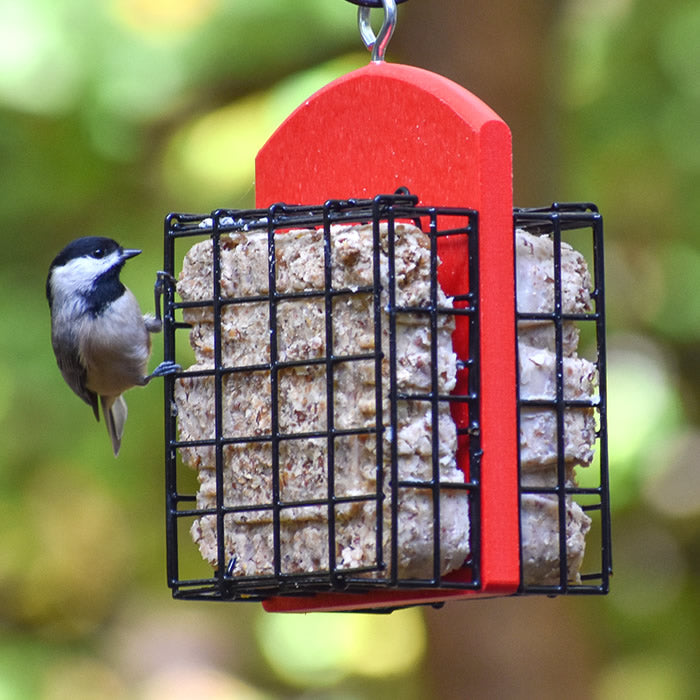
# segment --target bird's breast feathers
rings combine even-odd
[[[76,337],[81,338],[79,350],[82,362],[87,370],[87,387],[101,396],[115,396],[132,387],[143,383],[150,352],[151,341],[137,301],[128,288],[124,294],[107,307],[101,314],[95,317],[85,317],[79,322],[82,327]]]

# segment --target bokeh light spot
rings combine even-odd
[[[60,7],[42,8],[31,2],[5,2],[0,2],[0,101],[22,110],[39,113],[50,113],[59,112],[71,106],[83,75],[77,54],[61,24]]]
[[[700,432],[696,429],[689,429],[685,432],[672,434],[652,451],[649,458],[652,463],[664,465],[662,469],[650,470],[649,476],[645,481],[643,491],[647,501],[660,513],[674,518],[690,518],[700,514]]]
[[[348,615],[316,613],[303,616],[295,615],[263,614],[257,626],[258,638],[263,654],[270,665],[283,680],[296,685],[329,686],[352,674],[373,677],[382,677],[405,673],[420,662],[426,648],[426,633],[421,613],[416,609],[409,609],[386,616]]]
[[[216,10],[219,4],[219,0],[113,0],[112,7],[114,15],[127,27],[135,32],[155,36],[167,36],[174,32],[187,31],[195,29],[208,20]]]
[[[642,471],[645,466],[659,468],[663,465],[650,465],[646,457],[651,447],[663,439],[682,420],[682,412],[672,373],[666,363],[663,354],[656,345],[638,336],[619,336],[610,338],[608,358],[608,426],[611,490],[614,494],[614,503],[618,508],[635,496],[642,478]]]

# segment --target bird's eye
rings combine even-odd
[[[92,256],[97,259],[103,258],[105,254],[104,250],[101,248],[97,248],[93,251]]]

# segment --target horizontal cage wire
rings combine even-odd
[[[187,331],[197,362],[166,384],[166,466],[168,578],[175,597],[194,599],[259,600],[271,596],[333,591],[360,592],[385,588],[479,589],[479,393],[478,244],[476,212],[466,209],[417,207],[417,197],[402,193],[368,200],[330,201],[318,207],[276,205],[264,210],[218,210],[209,215],[169,214],[165,229],[165,271],[174,276],[177,245],[188,247],[175,301],[173,288],[166,291],[165,354],[179,357],[178,339]],[[463,290],[445,295],[438,282],[439,251],[446,245],[464,253]],[[461,326],[469,342],[455,356],[451,341],[454,326]],[[203,558],[192,556],[192,535]]]
[[[518,255],[517,318],[519,385],[521,547],[521,579],[520,594],[607,594],[612,570],[608,469],[603,244],[602,218],[593,204],[554,204],[549,209],[515,209],[516,251],[529,243],[516,232],[522,230],[551,240],[551,307],[533,310],[527,295],[530,281]],[[537,395],[526,376],[532,363],[541,368],[549,366],[555,386],[544,395]],[[555,446],[554,454],[535,459],[528,446],[529,432],[534,424],[540,430],[539,440],[549,440]],[[578,349],[586,345],[592,361],[579,358]],[[549,536],[555,545],[546,553],[540,545]],[[577,251],[584,251],[587,270],[582,270]],[[585,278],[581,286],[575,279],[578,274]]]

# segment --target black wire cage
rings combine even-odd
[[[175,598],[265,602],[330,597],[352,609],[362,596],[370,596],[374,609],[401,607],[396,591],[418,601],[479,594],[483,587],[481,510],[484,497],[481,480],[479,218],[473,209],[418,206],[418,197],[402,192],[369,200],[331,200],[320,206],[275,205],[263,210],[218,210],[206,215],[170,213],[165,222],[165,272],[180,279],[164,291],[164,354],[187,369],[165,380],[166,525],[168,582]],[[521,443],[524,423],[542,414],[551,434],[543,477],[530,478],[527,459],[505,467],[519,472],[518,509],[520,551],[511,592],[523,594],[606,593],[611,569],[606,417],[602,221],[593,204],[514,210],[514,228],[551,240],[552,309],[518,309],[513,337],[500,340],[520,349],[521,375],[524,347],[518,341],[532,328],[552,346],[552,392],[534,396],[517,389]],[[567,308],[568,240],[582,251],[591,275],[588,303],[581,309]],[[572,333],[594,354],[595,390],[571,395]],[[441,260],[457,251],[462,264],[459,283],[445,294],[438,280]],[[590,430],[590,456],[572,460],[569,439],[582,419]],[[544,554],[525,540],[537,538],[544,511],[549,513]],[[580,558],[583,536],[588,541],[581,571],[572,572],[572,559]],[[571,465],[591,464],[579,485]],[[547,574],[530,577],[534,558]]]
[[[518,296],[516,315],[519,358],[518,409],[520,443],[519,458],[519,484],[521,515],[521,570],[520,593],[567,594],[606,594],[609,590],[609,579],[612,572],[608,458],[603,233],[603,220],[597,208],[593,203],[554,203],[549,208],[514,209],[514,227],[552,240],[551,275],[552,309],[533,311],[529,303]],[[527,501],[534,506],[533,510],[553,508],[556,513],[555,556],[549,553],[550,575],[540,582],[528,575],[527,538],[534,533],[528,531]],[[539,334],[544,331],[553,350],[554,387],[549,397],[530,396],[523,376],[528,362],[539,362],[526,352],[528,328]],[[533,479],[528,465],[525,424],[542,411],[551,420],[553,454],[544,461],[550,474]],[[567,254],[570,258],[572,252],[584,251],[590,270],[590,301],[571,309],[571,290],[566,288]],[[575,383],[578,358],[574,348],[579,344],[579,333],[581,342],[593,358],[595,391],[577,391]],[[586,535],[589,527],[585,567],[573,582],[569,576],[577,538]],[[575,447],[579,432],[590,435],[583,455]],[[573,464],[588,466],[580,471],[581,484],[571,468]],[[517,275],[516,288],[526,283]],[[587,448],[595,444],[595,454]]]

